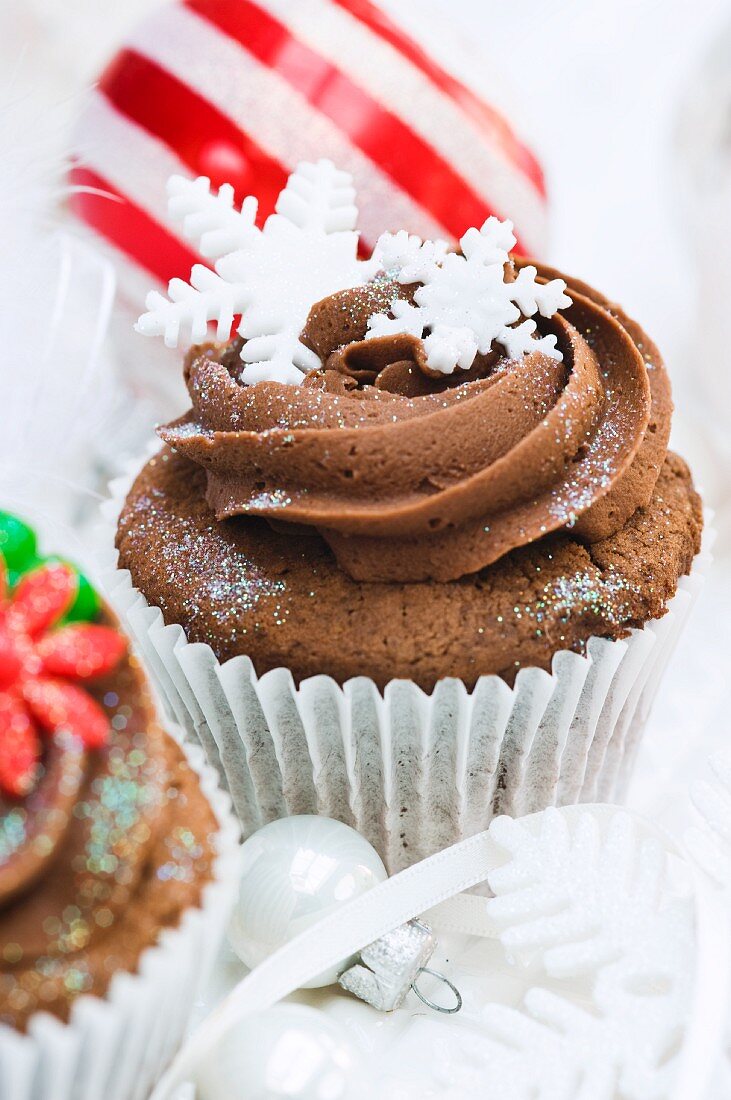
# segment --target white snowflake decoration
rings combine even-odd
[[[356,207],[351,175],[338,170],[328,159],[313,164],[300,163],[277,200],[276,213],[270,216],[261,230],[255,226],[257,200],[249,195],[237,211],[233,204],[233,189],[226,184],[213,194],[208,178],[190,180],[173,176],[168,185],[171,215],[183,219],[185,235],[198,244],[202,254],[214,261],[214,272],[202,265],[193,266],[189,283],[176,278],[169,283],[168,298],[153,290],[146,300],[148,312],[139,319],[136,330],[146,335],[164,335],[167,346],[177,346],[183,332],[189,332],[193,341],[205,340],[209,321],[217,321],[217,340],[228,339],[235,314],[244,314],[236,331],[246,340],[241,355],[246,365],[240,378],[247,384],[269,379],[297,385],[306,372],[321,365],[318,356],[301,342],[300,335],[312,305],[329,294],[365,283],[376,270],[376,264],[357,260]]]
[[[174,219],[182,221],[185,237],[196,243],[202,255],[215,261],[234,251],[248,248],[258,233],[255,223],[257,211],[257,201],[252,195],[245,198],[239,211],[234,206],[234,190],[230,184],[223,184],[217,193],[211,191],[210,182],[205,176],[193,180],[180,176],[172,176],[167,184],[169,213]]]
[[[404,233],[382,235],[373,254],[385,271],[395,276],[401,284],[422,283],[414,293],[414,304],[394,299],[389,314],[377,314],[369,320],[369,337],[406,333],[424,339],[429,367],[441,373],[452,373],[456,368],[469,369],[478,353],[487,354],[494,343],[501,344],[510,358],[518,358],[529,352],[540,351],[559,361],[562,357],[553,334],[535,339],[536,322],[531,318],[537,313],[546,318],[571,304],[564,280],[556,279],[543,284],[536,281],[537,271],[532,265],[522,268],[514,282],[505,281],[505,265],[516,242],[510,222],[490,217],[479,230],[471,227],[460,240],[462,254],[448,253],[444,242],[424,241]]]
[[[489,883],[496,896],[487,903],[490,918],[503,929],[499,938],[510,954],[532,959],[537,952],[551,977],[567,978],[598,970],[604,964],[636,951],[644,935],[657,938],[656,918],[665,876],[666,852],[658,840],[639,840],[631,816],[617,811],[603,837],[596,816],[583,812],[572,829],[565,815],[551,808],[543,813],[538,836],[518,820],[500,817],[491,826],[491,837],[512,854],[511,862],[490,874]]]
[[[677,1060],[666,1055],[684,1024],[692,985],[694,942],[692,907],[682,900],[668,901],[669,876],[666,850],[656,838],[641,835],[633,819],[623,812],[613,813],[605,829],[592,811],[582,811],[571,822],[563,812],[550,808],[538,816],[539,828],[506,818],[495,819],[490,834],[512,857],[488,878],[495,897],[486,904],[507,952],[542,968],[552,980],[589,980],[590,1012],[543,988],[529,991],[522,1011],[493,1004],[483,1010],[482,1021],[492,1038],[522,1052],[522,1072],[526,1074],[526,1096],[608,1098],[618,1095],[636,1100],[667,1095],[677,1069]]]

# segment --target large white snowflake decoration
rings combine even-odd
[[[634,1099],[667,1096],[677,1068],[677,1059],[667,1056],[684,1024],[692,984],[694,945],[692,906],[681,899],[669,900],[668,854],[659,840],[641,833],[631,816],[617,810],[603,828],[595,811],[581,811],[571,819],[563,812],[550,808],[538,817],[538,828],[506,818],[496,819],[489,831],[512,858],[488,878],[495,897],[487,903],[489,915],[500,929],[500,939],[507,952],[542,968],[550,979],[587,981],[591,1010],[587,1012],[559,994],[536,988],[527,995],[523,1011],[492,1005],[483,1010],[482,1021],[493,1038],[524,1050],[523,1071],[536,1091],[525,1090],[531,1096],[610,1098],[616,1095]]]
[[[249,195],[237,211],[229,184],[212,193],[209,179],[189,180],[175,175],[168,183],[170,214],[183,220],[185,235],[198,244],[202,254],[214,261],[215,271],[199,264],[193,267],[189,283],[177,278],[169,282],[168,298],[153,290],[146,299],[147,311],[138,321],[136,329],[146,335],[164,335],[167,346],[176,346],[184,332],[197,342],[206,338],[209,321],[217,321],[217,340],[228,340],[235,315],[243,314],[237,331],[245,340],[241,355],[246,365],[240,379],[248,385],[266,379],[295,384],[301,382],[304,373],[321,365],[318,356],[301,342],[300,335],[312,305],[329,294],[365,283],[376,270],[376,263],[357,260],[356,204],[351,175],[338,170],[329,160],[299,164],[278,199],[275,213],[268,218],[262,230],[256,226],[257,200]]]
[[[414,304],[398,299],[392,302],[389,314],[377,314],[369,320],[369,337],[406,333],[424,339],[429,367],[441,373],[451,373],[457,368],[470,369],[477,354],[487,354],[494,343],[501,344],[510,358],[520,358],[527,352],[540,351],[559,361],[562,357],[553,334],[536,339],[535,313],[547,318],[571,304],[564,280],[556,279],[539,284],[535,266],[522,267],[513,283],[505,280],[505,265],[516,242],[511,223],[490,216],[480,229],[470,228],[460,240],[462,254],[448,253],[444,242],[425,241],[405,233],[382,235],[373,254],[382,268],[403,284],[421,283],[414,294]]]

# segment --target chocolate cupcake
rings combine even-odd
[[[223,239],[214,232],[221,201],[199,183],[172,182],[176,204],[208,229],[204,251],[221,241],[215,276],[196,270],[186,297],[171,283],[172,301],[153,295],[140,328],[176,339],[182,323],[201,336],[201,318],[218,317],[220,336],[237,308],[245,312],[234,341],[193,347],[184,365],[192,411],[160,431],[165,445],[136,478],[122,507],[117,537],[123,602],[178,717],[202,742],[227,781],[246,832],[278,813],[320,812],[342,817],[368,835],[393,870],[486,825],[494,812],[524,813],[554,802],[617,797],[624,786],[640,729],[698,579],[702,510],[685,463],[667,450],[672,404],[661,354],[636,323],[585,284],[509,256],[510,226],[492,219],[463,237],[459,254],[401,233],[382,237],[371,261],[356,261],[348,180],[322,164],[298,169],[263,231],[242,227],[235,241],[230,207]],[[271,271],[275,260],[283,264],[278,292]],[[287,283],[287,259],[298,276]]]
[[[72,567],[56,559],[36,565],[33,537],[18,541],[18,532],[30,532],[16,517],[0,516],[0,545],[10,531],[9,562],[17,581],[10,590],[5,557],[0,551],[0,1060],[0,1094],[9,1099],[76,1096],[93,1081],[91,1094],[130,1097],[151,1084],[175,1049],[220,940],[233,885],[237,828],[211,774],[159,726],[141,669],[115,619]],[[24,561],[13,560],[25,548]]]

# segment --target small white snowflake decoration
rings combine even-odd
[[[300,335],[312,305],[329,294],[365,283],[376,270],[376,264],[357,260],[356,205],[351,175],[338,170],[328,159],[313,164],[300,163],[277,200],[276,213],[268,217],[262,230],[256,227],[257,200],[249,195],[237,211],[232,188],[225,184],[214,194],[207,179],[172,177],[168,184],[170,214],[183,220],[185,235],[198,244],[202,254],[214,261],[214,271],[200,264],[193,267],[189,284],[177,278],[169,282],[168,297],[153,291],[147,297],[147,312],[138,321],[136,330],[146,335],[163,335],[168,346],[177,346],[182,333],[187,331],[195,342],[206,338],[208,321],[217,321],[217,340],[228,339],[235,314],[243,315],[237,331],[246,340],[241,355],[246,365],[240,378],[249,385],[264,379],[299,384],[304,373],[321,365],[318,356],[301,342]]]
[[[457,367],[469,370],[477,354],[488,354],[494,342],[501,344],[510,358],[518,358],[527,352],[540,351],[559,361],[562,357],[553,334],[536,340],[534,314],[548,317],[571,304],[564,280],[556,279],[543,284],[536,281],[536,267],[522,267],[513,283],[505,280],[505,266],[516,242],[510,222],[490,217],[479,230],[471,227],[460,240],[462,254],[448,253],[444,242],[424,241],[404,233],[382,235],[373,254],[384,271],[395,276],[401,284],[422,283],[414,293],[414,305],[399,299],[392,302],[389,315],[379,314],[369,319],[369,336],[374,337],[405,332],[424,339],[429,367],[441,373],[452,373]]]

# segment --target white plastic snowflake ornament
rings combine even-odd
[[[498,817],[490,827],[491,836],[509,855],[508,861],[488,876],[495,897],[486,903],[506,953],[542,969],[551,979],[583,981],[589,1010],[571,1002],[567,996],[538,987],[528,992],[521,1010],[490,1004],[482,1012],[483,1026],[498,1046],[492,1057],[493,1067],[504,1061],[525,1088],[516,1095],[546,1100],[577,1100],[590,1097],[594,1100],[657,1100],[668,1095],[678,1070],[677,1036],[682,1033],[691,994],[694,953],[693,908],[684,897],[673,897],[667,848],[640,819],[604,806],[571,811],[550,808],[524,821]]]
[[[531,960],[539,956],[548,973],[557,979],[597,972],[608,963],[635,955],[641,967],[647,967],[659,945],[669,958],[678,952],[676,920],[665,930],[660,912],[667,873],[667,852],[658,839],[641,836],[633,817],[620,811],[613,813],[603,834],[599,817],[588,812],[576,813],[572,821],[553,807],[541,814],[539,831],[530,830],[523,822],[505,817],[494,819],[490,835],[513,856],[509,863],[490,874],[489,883],[495,895],[487,904],[489,914],[501,931],[500,940],[510,953]],[[661,931],[666,931],[671,941],[661,943]]]
[[[237,211],[233,204],[233,189],[226,184],[215,194],[204,177],[193,181],[174,176],[169,182],[170,214],[183,220],[186,235],[199,244],[201,253],[214,261],[215,272],[199,264],[193,267],[189,284],[176,278],[169,283],[168,298],[156,291],[147,296],[147,312],[139,319],[136,330],[146,335],[164,335],[167,346],[177,346],[182,332],[189,332],[193,341],[205,340],[209,321],[217,321],[217,340],[228,339],[235,314],[244,314],[236,330],[246,340],[241,355],[246,365],[240,379],[247,384],[268,380],[298,384],[306,372],[321,366],[318,356],[301,342],[300,335],[312,305],[334,292],[364,284],[377,269],[377,264],[357,260],[356,204],[351,175],[338,170],[329,160],[299,164],[277,201],[275,212],[260,231],[255,224],[257,200],[249,196]]]
[[[539,351],[559,361],[562,357],[553,335],[535,339],[536,322],[530,319],[537,313],[547,318],[571,304],[564,280],[556,279],[544,284],[536,281],[537,271],[533,266],[524,267],[512,283],[505,280],[505,266],[516,242],[510,222],[490,217],[479,230],[471,227],[460,240],[462,254],[447,253],[443,242],[429,242],[402,233],[382,235],[373,254],[383,270],[395,276],[401,284],[422,283],[414,293],[414,305],[395,300],[389,314],[377,314],[369,320],[369,337],[406,333],[425,338],[428,365],[439,373],[451,373],[457,368],[470,369],[477,354],[487,354],[494,343],[501,344],[510,358],[519,358],[525,353]]]

